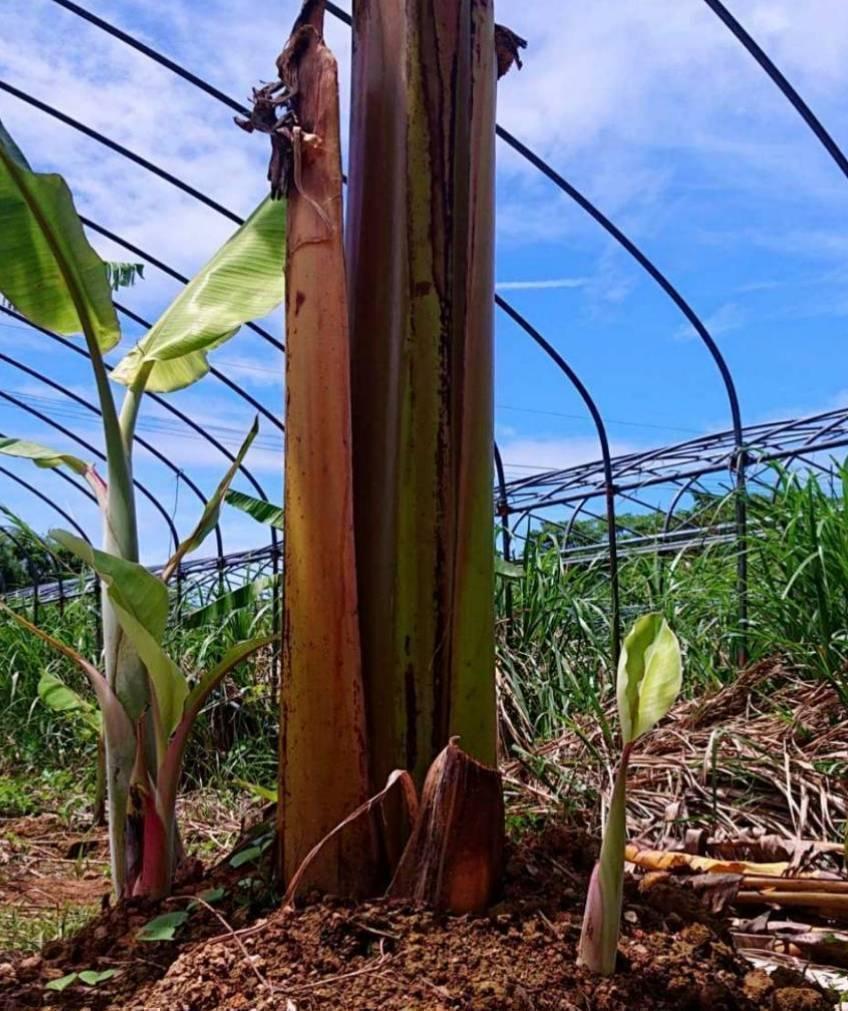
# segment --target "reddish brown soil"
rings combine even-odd
[[[0,907],[14,907],[21,911],[60,909],[71,905],[84,906],[97,905],[110,888],[106,874],[108,863],[105,829],[78,831],[68,826],[55,813],[0,820]]]
[[[236,936],[205,908],[195,909],[174,942],[142,942],[135,937],[139,928],[162,909],[147,903],[128,903],[102,913],[70,941],[56,942],[32,958],[0,958],[0,1008],[49,1007],[186,1011],[212,1009],[388,1011],[526,1011],[556,1009],[687,1011],[693,1009],[761,1011],[824,1011],[834,1004],[794,974],[784,972],[776,984],[737,957],[721,927],[710,927],[647,908],[633,889],[627,895],[619,974],[607,981],[593,978],[573,964],[592,844],[561,831],[548,831],[512,849],[502,901],[483,917],[450,917],[383,900],[354,905],[327,897],[296,911],[274,909],[262,919],[245,902],[244,878],[257,870],[225,868],[206,880],[182,884],[183,893],[220,885],[227,892],[215,909],[237,932]],[[46,982],[75,970],[116,968],[117,975],[93,989],[76,984],[60,994],[43,989]],[[165,909],[185,908],[185,899],[169,903]]]

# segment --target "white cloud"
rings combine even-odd
[[[729,302],[722,305],[716,310],[705,318],[703,322],[706,329],[713,338],[738,330],[743,326],[746,320],[746,313],[736,302]],[[695,330],[687,323],[683,323],[674,333],[674,339],[681,341],[696,340],[698,336]]]
[[[531,5],[519,0],[500,0],[497,16],[529,40],[524,70],[512,73],[499,84],[499,121],[546,158],[573,183],[636,236],[645,235],[679,195],[687,202],[702,198],[691,187],[692,163],[707,186],[762,198],[783,192],[795,198],[845,205],[844,181],[778,90],[704,3],[663,0],[623,3],[618,0],[597,0],[590,4],[564,4],[559,0],[539,0]],[[752,31],[815,108],[837,138],[848,136],[848,60],[848,6],[828,0],[735,0],[732,12]],[[499,208],[504,237],[513,240],[523,221],[525,230],[549,238],[558,222],[563,236],[568,234],[553,201],[554,186],[535,178],[534,170],[500,145],[500,169],[512,182],[502,187],[505,207]],[[548,207],[548,215],[532,206],[537,202]]]
[[[560,289],[573,289],[585,287],[590,279],[582,277],[565,277],[542,280],[506,281],[496,282],[496,290],[537,290]]]
[[[552,470],[563,469],[599,460],[601,456],[598,440],[594,437],[575,436],[561,438],[539,437],[509,438],[501,443],[500,448],[508,480]],[[614,456],[636,451],[640,446],[625,441],[613,440],[610,448]]]

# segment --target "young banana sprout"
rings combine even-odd
[[[617,772],[599,859],[590,880],[578,953],[578,963],[601,975],[610,975],[614,972],[620,928],[626,831],[626,778],[629,759],[634,743],[648,731],[667,713],[679,693],[682,677],[681,655],[678,640],[661,614],[648,614],[638,620],[625,639],[618,667],[617,700],[622,732],[622,752]]]
[[[210,500],[195,530],[179,547],[159,581],[139,564],[139,542],[132,472],[132,444],[141,401],[145,391],[169,392],[189,385],[207,374],[207,353],[233,337],[243,323],[269,313],[282,302],[286,203],[265,199],[177,297],[139,343],[113,371],[111,378],[128,387],[118,411],[104,357],[122,338],[112,300],[110,270],[88,242],[67,185],[60,175],[35,173],[0,122],[0,204],[3,208],[3,226],[0,230],[0,295],[37,326],[64,335],[83,334],[97,389],[107,460],[105,480],[86,461],[13,437],[0,440],[0,453],[27,458],[40,467],[67,467],[86,479],[93,489],[103,517],[103,551],[65,533],[55,538],[96,570],[101,579],[104,640],[103,673],[69,647],[28,626],[85,671],[97,696],[103,723],[113,885],[117,895],[165,893],[170,886],[175,850],[174,801],[184,740],[204,698],[233,665],[263,644],[261,639],[237,646],[190,691],[181,672],[161,647],[168,610],[167,579],[215,526],[223,497],[256,432],[255,424],[236,460]]]

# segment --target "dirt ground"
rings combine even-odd
[[[0,907],[14,907],[20,911],[54,910],[66,905],[83,906],[98,906],[103,896],[109,892],[107,847],[105,829],[78,831],[64,824],[57,815],[48,813],[12,819],[3,819],[0,823]]]
[[[594,978],[574,965],[587,881],[597,845],[584,831],[597,825],[597,810],[565,810],[544,774],[540,779],[521,763],[505,769],[511,823],[544,824],[511,843],[502,898],[484,917],[449,917],[385,899],[354,905],[330,897],[304,896],[295,910],[282,909],[268,870],[270,834],[260,826],[234,850],[247,810],[227,811],[214,796],[186,796],[180,822],[192,855],[222,861],[205,872],[196,860],[166,904],[137,901],[109,906],[105,832],[75,828],[53,813],[0,821],[0,1011],[33,1007],[125,1011],[272,1011],[549,1011],[687,1011],[826,1011],[837,999],[815,985],[810,974],[844,990],[848,940],[839,940],[838,971],[820,972],[799,953],[754,952],[763,964],[782,966],[768,976],[734,951],[727,912],[718,919],[698,908],[661,903],[659,892],[627,886],[618,973],[608,981]],[[682,845],[684,828],[704,824],[730,837],[741,830],[834,843],[848,811],[844,775],[848,722],[830,687],[799,682],[773,662],[757,665],[738,682],[698,705],[682,702],[634,759],[629,797],[629,835]],[[538,759],[550,769],[576,770],[589,783],[593,766],[584,750],[596,727],[540,748]],[[145,939],[143,929],[162,914],[181,914],[170,939]],[[819,919],[819,929],[830,944],[833,923]],[[783,777],[774,777],[774,755],[783,755]],[[759,916],[763,908],[744,907],[742,916]],[[38,947],[42,935],[61,938]]]
[[[583,836],[550,828],[511,848],[502,900],[483,917],[451,917],[384,900],[352,905],[330,897],[309,900],[297,911],[268,906],[262,865],[225,863],[204,878],[183,882],[176,898],[163,907],[137,901],[105,909],[74,937],[46,945],[38,955],[0,955],[0,1009],[33,1007],[201,1011],[217,1009],[304,1011],[318,1008],[385,1011],[513,1011],[650,1009],[824,1011],[835,1003],[792,971],[780,971],[770,978],[737,956],[721,925],[683,921],[677,913],[665,914],[643,904],[634,887],[627,892],[619,974],[601,982],[576,967],[574,959],[593,844]],[[170,910],[190,913],[171,941],[144,941],[138,933],[157,914]],[[77,979],[60,993],[47,988],[48,982],[85,970],[115,974],[92,987]],[[102,883],[86,885],[90,898],[101,894]],[[190,909],[191,893],[207,897]]]

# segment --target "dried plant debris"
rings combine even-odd
[[[684,850],[687,832],[704,829],[710,856],[746,858],[743,847],[749,847],[750,859],[767,860],[766,848],[798,867],[815,856],[817,866],[840,867],[848,809],[848,715],[833,686],[799,678],[777,657],[758,663],[741,675],[742,690],[734,683],[708,699],[680,702],[661,726],[633,753],[628,790],[628,836],[659,847]],[[556,812],[565,817],[570,810],[585,827],[587,809],[594,811],[588,823],[594,831],[600,826],[601,798],[608,790],[613,757],[605,741],[601,722],[593,717],[579,718],[557,739],[536,748],[527,743],[523,759],[506,764],[504,775],[512,812],[530,817]],[[773,838],[788,840],[780,856]]]
[[[514,64],[520,71],[523,65],[520,54],[520,50],[527,48],[528,42],[504,25],[495,24],[495,40],[498,75],[499,79],[506,75]]]

